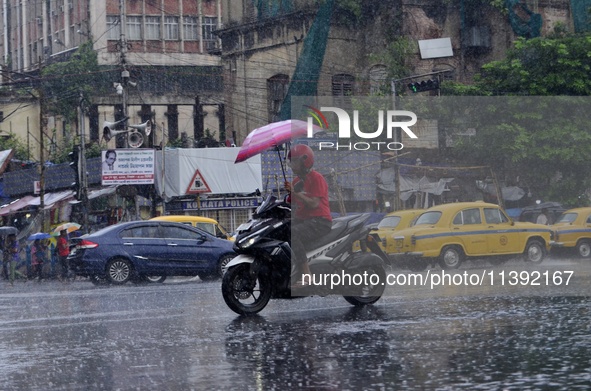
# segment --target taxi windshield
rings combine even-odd
[[[558,223],[571,223],[575,221],[577,217],[577,213],[566,213],[562,215],[557,222]]]
[[[430,212],[426,212],[420,215],[420,217],[419,217],[414,225],[429,224],[436,224],[439,220],[441,217],[442,213],[438,211],[434,211]]]
[[[378,229],[385,228],[395,228],[400,223],[401,217],[399,216],[387,216],[381,220],[377,227]]]

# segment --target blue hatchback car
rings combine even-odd
[[[76,275],[90,277],[93,282],[107,281],[114,284],[123,284],[129,281],[162,281],[168,276],[198,276],[203,279],[219,277],[226,264],[236,255],[232,248],[233,243],[227,240],[220,239],[202,230],[179,223],[160,221],[135,221],[116,224],[80,238],[73,239],[74,246],[68,259],[72,270]]]

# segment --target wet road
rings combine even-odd
[[[12,288],[0,281],[0,358],[0,388],[8,390],[94,389],[117,390],[155,389],[186,390],[220,389],[261,390],[309,389],[316,390],[388,390],[413,389],[440,390],[475,389],[500,390],[591,389],[591,261],[549,261],[537,266],[514,262],[495,268],[484,263],[467,264],[457,272],[466,275],[469,283],[461,285],[459,277],[439,286],[413,284],[387,287],[386,295],[376,305],[356,309],[339,297],[316,297],[285,301],[273,301],[258,317],[240,318],[226,308],[220,293],[219,281],[205,282],[179,279],[161,284],[96,287],[84,280],[62,285],[58,281],[18,283]],[[522,284],[535,273],[549,271],[551,284]],[[554,277],[571,269],[573,273],[568,285]],[[490,278],[475,286],[469,285],[472,274]],[[508,279],[512,271],[522,274],[523,279],[512,286]],[[505,272],[505,285],[501,285],[501,272]]]

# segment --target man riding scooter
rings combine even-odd
[[[288,155],[288,160],[291,168],[296,177],[292,183],[285,181],[285,187],[289,194],[288,200],[292,205],[291,244],[295,257],[293,261],[297,267],[296,277],[297,281],[292,284],[292,288],[302,287],[302,275],[311,274],[306,255],[306,244],[329,233],[331,229],[332,221],[329,204],[327,182],[323,176],[312,168],[314,163],[314,154],[311,148],[306,145],[299,144],[292,147]]]

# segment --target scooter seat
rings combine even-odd
[[[306,245],[307,250],[318,248],[333,241],[342,236],[344,236],[347,231],[365,222],[369,216],[369,214],[360,214],[358,215],[353,215],[340,217],[333,219],[331,231],[327,235],[320,237]]]

